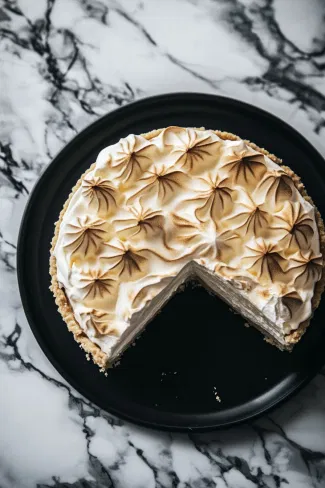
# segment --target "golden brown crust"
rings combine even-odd
[[[59,311],[63,319],[66,323],[69,331],[73,333],[74,338],[80,345],[88,355],[90,354],[94,362],[103,370],[109,366],[107,355],[101,350],[99,346],[90,341],[78,323],[75,318],[70,304],[63,289],[59,285],[57,278],[57,268],[56,259],[53,253],[58,238],[61,222],[73,195],[81,185],[84,177],[95,168],[94,162],[88,170],[84,172],[72,190],[60,213],[59,218],[55,225],[55,232],[52,240],[50,262],[51,288]],[[304,198],[315,207],[315,213],[317,226],[319,231],[321,252],[323,257],[323,271],[321,280],[316,283],[312,303],[313,311],[319,306],[321,296],[325,288],[325,236],[324,223],[318,210],[309,196],[300,178],[288,167],[283,165],[281,160],[266,150],[247,140],[243,140],[247,145],[267,156],[274,162],[280,165],[285,172],[291,177],[296,187]],[[286,341],[288,345],[287,349],[290,350],[294,344],[298,342],[306,330],[310,322],[310,319],[300,324],[299,328],[286,336]],[[231,133],[222,131],[215,130],[216,135],[225,140],[240,140],[240,137]],[[149,140],[159,135],[163,129],[158,129],[141,135]],[[274,343],[274,340],[267,338],[269,342]]]

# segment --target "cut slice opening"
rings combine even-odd
[[[266,338],[277,346],[280,350],[292,350],[292,345],[285,340],[285,335],[283,331],[254,305],[245,295],[243,291],[236,287],[233,282],[213,273],[203,266],[193,260],[185,265],[177,275],[150,301],[140,311],[133,314],[129,326],[122,335],[119,341],[111,350],[110,363],[114,363],[131,343],[144,331],[146,327],[180,288],[186,283],[193,280],[198,281],[208,292],[212,293],[228,304],[233,310],[241,315],[243,319],[263,333]]]

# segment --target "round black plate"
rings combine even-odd
[[[308,381],[325,362],[325,333],[324,320],[325,298],[316,312],[308,331],[292,353],[281,352],[264,341],[262,335],[253,328],[244,328],[244,320],[230,311],[227,305],[201,288],[188,286],[184,292],[177,294],[147,328],[137,343],[126,352],[120,364],[105,377],[92,362],[88,362],[61,319],[49,289],[49,250],[55,222],[63,205],[76,181],[95,159],[101,149],[130,133],[141,133],[170,125],[193,126],[230,131],[250,140],[274,153],[302,177],[308,191],[321,211],[325,216],[325,162],[313,147],[291,127],[275,117],[259,109],[232,99],[200,94],[172,94],[145,99],[110,113],[86,129],[65,147],[47,168],[36,185],[26,208],[20,231],[18,250],[18,272],[20,291],[25,311],[31,327],[45,354],[65,379],[86,397],[105,410],[132,421],[161,429],[180,430],[204,430],[234,424],[259,415],[282,401]],[[217,402],[216,393],[222,400]]]

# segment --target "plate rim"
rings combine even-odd
[[[224,104],[230,104],[263,116],[290,132],[294,137],[299,139],[302,144],[314,156],[315,165],[325,180],[325,160],[318,150],[299,132],[288,123],[269,112],[253,105],[234,98],[196,92],[174,92],[145,97],[112,110],[85,127],[57,152],[50,162],[39,175],[28,197],[20,222],[17,243],[16,265],[17,269],[18,286],[23,309],[29,326],[42,352],[66,382],[87,400],[103,411],[129,422],[146,427],[164,431],[177,432],[206,432],[230,427],[254,420],[282,405],[286,401],[290,399],[312,380],[319,371],[318,366],[307,373],[287,390],[282,393],[279,398],[265,406],[258,408],[252,413],[244,415],[238,419],[234,419],[216,424],[194,425],[180,425],[147,421],[121,411],[114,407],[109,406],[108,408],[99,405],[91,392],[85,391],[84,387],[75,381],[54,356],[39,332],[39,328],[35,323],[24,284],[24,255],[23,251],[28,219],[31,213],[34,200],[48,173],[54,169],[58,160],[64,158],[66,153],[90,132],[96,130],[96,127],[101,125],[104,120],[118,116],[124,112],[131,111],[144,104],[157,103],[185,98],[191,101],[210,100]],[[195,414],[185,414],[192,418]],[[157,416],[161,413],[157,410]]]

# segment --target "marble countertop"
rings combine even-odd
[[[298,129],[325,155],[325,2],[319,0],[1,0],[0,8],[0,292],[0,488],[68,487],[79,488],[141,488],[145,487],[210,488],[321,488],[325,486],[325,370],[319,373],[305,389],[275,412],[248,425],[204,435],[181,435],[155,432],[129,424],[102,412],[74,391],[57,373],[39,348],[29,328],[21,306],[15,269],[16,242],[20,220],[29,194],[40,173],[58,151],[82,129],[108,111],[142,97],[165,92],[190,91],[222,94],[249,102],[272,112]]]

